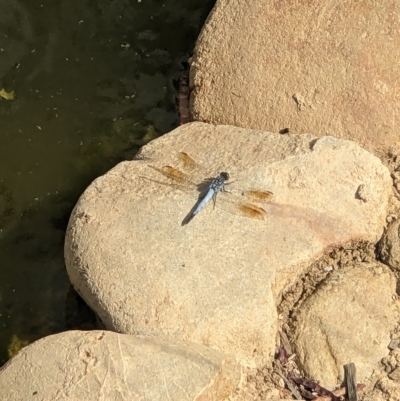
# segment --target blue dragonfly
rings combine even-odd
[[[273,193],[269,191],[253,189],[241,190],[236,190],[235,193],[228,191],[225,187],[233,182],[228,182],[230,178],[228,172],[221,172],[218,176],[204,179],[205,174],[204,168],[194,161],[187,153],[178,152],[178,162],[182,166],[182,170],[171,166],[156,167],[150,165],[149,167],[158,172],[168,179],[168,182],[163,182],[151,180],[160,184],[176,188],[186,193],[199,195],[198,200],[192,209],[182,222],[182,226],[188,224],[204,207],[212,198],[215,207],[218,194],[218,206],[230,213],[241,216],[261,220],[265,220],[267,215],[266,210],[250,202],[262,203],[270,201],[273,197]]]

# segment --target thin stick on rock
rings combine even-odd
[[[296,388],[284,375],[280,370],[279,368],[275,367],[275,370],[278,375],[282,378],[289,389],[295,397],[296,399],[301,400],[302,400],[302,396],[298,390]]]
[[[345,365],[344,364],[344,369],[345,381],[347,396],[349,401],[356,401],[358,400],[357,395],[356,374],[356,370],[355,365],[354,363],[350,363]]]

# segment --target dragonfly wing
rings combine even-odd
[[[273,193],[269,191],[252,189],[245,190],[221,191],[218,195],[217,204],[226,211],[232,214],[261,220],[265,220],[267,213],[262,207],[252,203],[253,202],[264,203],[270,201],[273,197]]]
[[[245,199],[251,201],[260,202],[262,203],[271,201],[273,197],[273,193],[269,191],[261,190],[251,189],[249,190],[245,190],[240,192],[240,195]]]
[[[177,164],[179,164],[179,169],[169,166],[164,166],[160,168],[152,166],[149,166],[171,180],[175,182],[183,183],[189,185],[195,186],[195,183],[204,183],[204,185],[209,184],[213,177],[207,178],[207,173],[205,169],[191,158],[187,153],[183,152],[177,152]]]
[[[229,213],[239,216],[251,218],[261,220],[265,220],[267,216],[267,212],[262,208],[254,204],[241,201],[229,201],[224,197],[219,199],[217,197],[217,206]]]
[[[199,191],[198,185],[193,182],[188,175],[177,169],[170,166],[164,166],[160,168],[153,166],[148,166],[151,168],[161,174],[169,180],[169,182],[163,182],[150,179],[152,181],[157,183],[175,188],[187,193],[194,194],[198,193]]]
[[[194,170],[198,166],[197,164],[187,153],[183,152],[179,152],[178,154],[178,158],[183,167],[188,170]]]
[[[183,170],[190,176],[191,180],[198,182],[204,181],[205,177],[209,177],[208,180],[211,179],[210,173],[202,166],[192,159],[187,153],[183,152],[178,152],[178,158],[179,162]]]
[[[236,196],[230,193],[224,192],[220,192],[216,200],[217,206],[232,214],[244,217],[252,218],[261,220],[265,220],[267,216],[267,212],[263,208],[252,203],[248,202],[241,196]]]
[[[267,217],[267,212],[262,208],[256,205],[249,203],[238,203],[240,204],[236,204],[235,211],[234,211],[236,215],[239,215],[245,217],[263,220]]]

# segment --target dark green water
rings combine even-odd
[[[174,84],[181,71],[180,61],[185,61],[215,0],[134,0],[51,0],[0,0],[0,89],[15,93],[15,100],[0,99],[0,365],[7,361],[12,351],[41,337],[71,328],[94,328],[94,318],[77,299],[71,289],[64,265],[63,250],[64,235],[70,213],[79,196],[92,180],[123,160],[131,159],[141,145],[177,126]]]

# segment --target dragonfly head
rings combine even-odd
[[[226,172],[221,172],[220,175],[220,177],[224,179],[224,181],[228,181],[229,179],[229,174]]]

